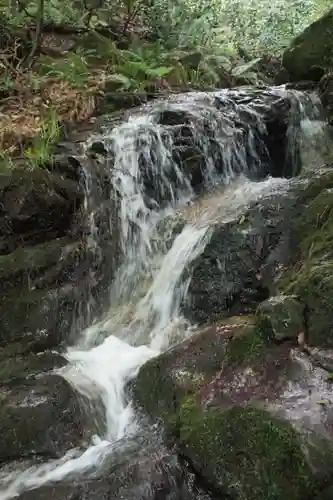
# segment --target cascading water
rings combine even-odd
[[[191,327],[181,313],[181,303],[187,292],[189,277],[186,271],[190,262],[200,254],[209,240],[214,219],[229,221],[251,202],[287,185],[288,179],[269,178],[260,182],[251,181],[246,176],[252,172],[265,174],[268,153],[265,139],[267,132],[257,100],[248,102],[239,91],[238,100],[234,101],[225,93],[219,94],[219,105],[216,107],[216,94],[192,94],[176,97],[172,100],[147,106],[123,124],[110,131],[106,129],[101,136],[109,154],[105,164],[110,164],[110,174],[113,187],[119,195],[119,214],[121,262],[110,288],[110,306],[103,316],[82,333],[75,347],[69,347],[65,355],[69,364],[59,372],[91,403],[91,417],[98,420],[98,433],[85,451],[74,450],[60,459],[20,472],[16,471],[4,479],[0,488],[0,499],[5,500],[49,482],[56,482],[72,476],[95,470],[117,449],[126,446],[126,439],[137,431],[138,425],[133,408],[124,391],[127,382],[133,379],[144,362],[191,334]],[[200,169],[190,173],[175,155],[175,150],[181,153],[177,140],[177,127],[171,120],[181,114],[187,117],[183,130],[187,135],[183,140],[201,154]],[[279,98],[288,95],[297,106],[291,109],[299,121],[319,119],[316,99],[305,99],[303,94],[278,88],[267,91]],[[167,236],[177,223],[176,211],[181,211],[188,222],[171,244]],[[293,154],[299,129],[292,119],[289,128],[289,154]],[[203,187],[214,191],[196,200]],[[168,219],[172,223],[161,232],[160,225]],[[247,118],[248,128],[243,127],[240,123],[244,114]],[[103,408],[102,415],[97,414],[96,408]],[[201,185],[199,191],[194,181]]]

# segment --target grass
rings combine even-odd
[[[48,61],[49,66],[54,69],[54,74],[45,72],[45,64],[41,65],[30,71],[17,71],[4,77],[0,83],[0,91],[3,97],[0,101],[0,149],[2,157],[25,156],[32,164],[45,162],[50,156],[53,144],[60,137],[60,123],[79,123],[88,119],[95,110],[99,84],[95,74],[89,75],[87,66],[86,79],[76,73],[78,60],[76,56],[65,56],[61,61]]]

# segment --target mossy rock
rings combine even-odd
[[[63,257],[65,248],[68,246],[69,240],[67,237],[55,239],[36,246],[26,247],[16,249],[15,251],[5,255],[0,255],[0,280],[5,279],[11,276],[14,277],[23,272],[34,274],[41,269],[45,269],[59,262],[59,260]]]
[[[294,280],[289,283],[287,290],[298,295],[301,301],[306,307],[308,342],[311,346],[326,347],[333,347],[333,303],[332,299],[333,293],[333,263],[312,264],[306,266],[299,272],[294,274]]]
[[[193,337],[159,356],[148,361],[140,370],[133,388],[135,398],[147,413],[155,418],[162,418],[165,422],[173,420],[179,408],[180,402],[185,395],[198,393],[219,372],[228,351],[229,336],[249,338],[244,334],[253,329],[254,317],[250,316],[230,318],[198,331]],[[247,350],[243,349],[241,355],[247,357],[252,345]]]
[[[31,353],[16,354],[14,349],[10,345],[0,349],[0,384],[4,384],[11,385],[15,383],[24,381],[43,372],[47,372],[65,365],[66,363],[65,359],[61,356],[53,352],[49,351],[37,354]],[[16,352],[19,352],[18,348]]]
[[[309,336],[308,341],[311,346],[333,347],[333,310],[330,297],[333,291],[333,266],[332,262],[333,252],[333,170],[328,168],[314,174],[313,178],[296,186],[295,191],[297,198],[297,209],[293,218],[293,257],[294,265],[288,267],[279,280],[278,288],[282,294],[295,294],[305,308],[305,327],[308,331]]]
[[[263,321],[266,321],[273,335],[279,342],[287,339],[296,339],[299,333],[303,332],[305,327],[304,322],[304,305],[293,296],[281,295],[271,297],[258,306],[257,313]]]
[[[248,500],[254,498],[258,500],[280,500],[285,499],[302,500],[309,497],[315,486],[314,476],[308,463],[301,438],[288,422],[281,421],[263,409],[251,407],[231,407],[224,411],[214,408],[209,408],[205,411],[198,407],[192,398],[182,400],[179,416],[180,449],[190,460],[194,468],[220,493],[236,500]]]
[[[333,231],[333,214],[332,210],[333,202],[333,169],[327,167],[311,172],[311,177],[309,180],[309,172],[305,172],[291,190],[293,196],[296,200],[296,204],[294,209],[290,216],[291,220],[291,230],[290,261],[294,263],[311,259],[321,259],[331,254]]]
[[[30,377],[12,386],[5,385],[0,387],[0,431],[1,437],[0,462],[4,462],[31,456],[42,455],[52,457],[62,456],[66,451],[80,444],[83,435],[83,431],[80,425],[80,414],[75,396],[70,386],[63,378],[53,375],[44,375],[35,378]]]
[[[0,346],[4,346],[12,342],[16,343],[19,342],[30,350],[37,352],[57,346],[64,340],[67,339],[73,319],[76,301],[74,289],[70,289],[64,288],[64,289],[23,291],[19,295],[16,289],[14,293],[0,301]]]
[[[255,316],[225,320],[217,326],[204,329],[193,338],[158,357],[151,360],[141,368],[134,389],[134,397],[152,418],[162,419],[168,435],[172,435],[182,455],[188,459],[194,468],[214,490],[234,500],[247,500],[251,498],[262,500],[299,499],[311,498],[318,484],[326,481],[332,466],[332,436],[325,431],[325,426],[330,424],[318,401],[327,399],[327,372],[311,365],[311,360],[299,360],[291,347],[297,343],[276,341],[271,321],[264,315],[259,313]]]
[[[308,80],[320,80],[326,68],[332,67],[333,63],[333,49],[331,41],[333,34],[333,8],[322,17],[313,23],[294,39],[289,48],[284,52],[282,61],[283,65],[288,71],[290,79],[294,81],[305,79]]]

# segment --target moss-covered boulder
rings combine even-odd
[[[332,67],[333,63],[333,50],[331,42],[333,31],[333,8],[322,17],[313,23],[294,39],[290,46],[283,55],[282,65],[288,70],[290,79],[294,81],[305,79],[312,80],[320,80],[324,73],[326,68]]]
[[[295,339],[300,333],[304,331],[305,326],[304,321],[304,307],[300,301],[293,296],[279,295],[271,297],[259,305],[257,312],[261,319],[266,322],[272,333],[277,340]]]
[[[182,402],[179,418],[180,426],[180,446],[183,453],[189,456],[194,467],[211,484],[222,493],[228,494],[230,498],[246,500],[253,498],[260,500],[282,500],[283,498],[300,499],[308,498],[308,493],[314,488],[313,474],[302,449],[302,441],[299,436],[289,424],[271,415],[265,410],[253,407],[232,407],[222,412],[214,407],[202,412],[192,398]]]
[[[162,419],[169,433],[173,434],[180,453],[188,459],[196,471],[220,494],[236,500],[247,500],[252,497],[259,500],[291,498],[295,500],[311,498],[320,484],[325,482],[333,465],[333,433],[330,429],[333,405],[329,396],[331,388],[328,374],[297,348],[297,342],[276,342],[268,319],[259,314],[255,316],[231,318],[202,331],[179,346],[151,360],[140,369],[134,388],[134,395],[139,404],[155,419]]]
[[[304,266],[289,285],[287,289],[297,294],[299,298],[304,305],[306,315],[307,341],[311,346],[328,347],[333,347],[333,305],[332,301],[333,291],[333,262],[327,263],[312,263]]]
[[[279,281],[278,287],[283,294],[294,294],[304,307],[305,328],[309,345],[320,347],[333,347],[333,309],[331,297],[333,292],[333,250],[333,171],[329,168],[316,171],[310,180],[306,180],[295,186],[295,190],[297,198],[297,208],[294,213],[292,225],[293,243],[293,265],[287,267]]]

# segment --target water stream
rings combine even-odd
[[[263,145],[258,143],[258,133],[265,127],[257,110],[246,103],[235,104],[236,111],[243,107],[253,116],[253,126],[245,144],[239,142],[233,127],[232,115],[224,115],[211,104],[214,96],[179,96],[167,104],[174,110],[188,111],[192,118],[190,124],[196,144],[204,154],[206,160],[205,179],[206,194],[197,197],[188,174],[180,169],[173,159],[173,138],[167,125],[156,124],[154,117],[158,106],[154,104],[129,117],[128,121],[111,130],[104,129],[101,138],[109,151],[110,175],[120,197],[119,216],[122,262],[110,286],[110,305],[107,311],[79,335],[76,345],[69,347],[65,355],[68,365],[59,372],[89,403],[90,418],[96,420],[98,432],[85,450],[72,450],[62,458],[24,471],[15,471],[7,476],[0,487],[0,500],[6,500],[15,497],[25,490],[33,489],[50,482],[57,482],[72,476],[96,470],[109,455],[125,446],[129,439],[139,431],[140,423],[124,390],[127,382],[135,377],[139,369],[146,361],[190,335],[194,327],[182,316],[181,303],[187,292],[190,277],[185,271],[191,261],[201,253],[209,240],[214,223],[232,219],[244,210],[249,203],[289,186],[289,179],[267,177],[259,182],[247,177],[249,161],[260,169]],[[316,99],[309,99],[302,94],[294,92],[295,112],[301,115],[304,143],[309,144],[309,135],[315,128],[308,125],[313,122],[320,128],[321,123]],[[179,234],[172,237],[177,213],[181,213],[188,222]],[[142,173],[142,163],[149,166],[153,188],[147,195],[147,184]],[[299,130],[292,123],[289,132],[291,153]],[[223,156],[226,167],[221,174],[216,167],[219,155]],[[91,240],[95,238],[96,230],[93,214],[91,214]],[[160,227],[163,221],[168,221],[161,233]],[[214,151],[207,137],[214,140]],[[283,94],[284,88],[274,91]]]

